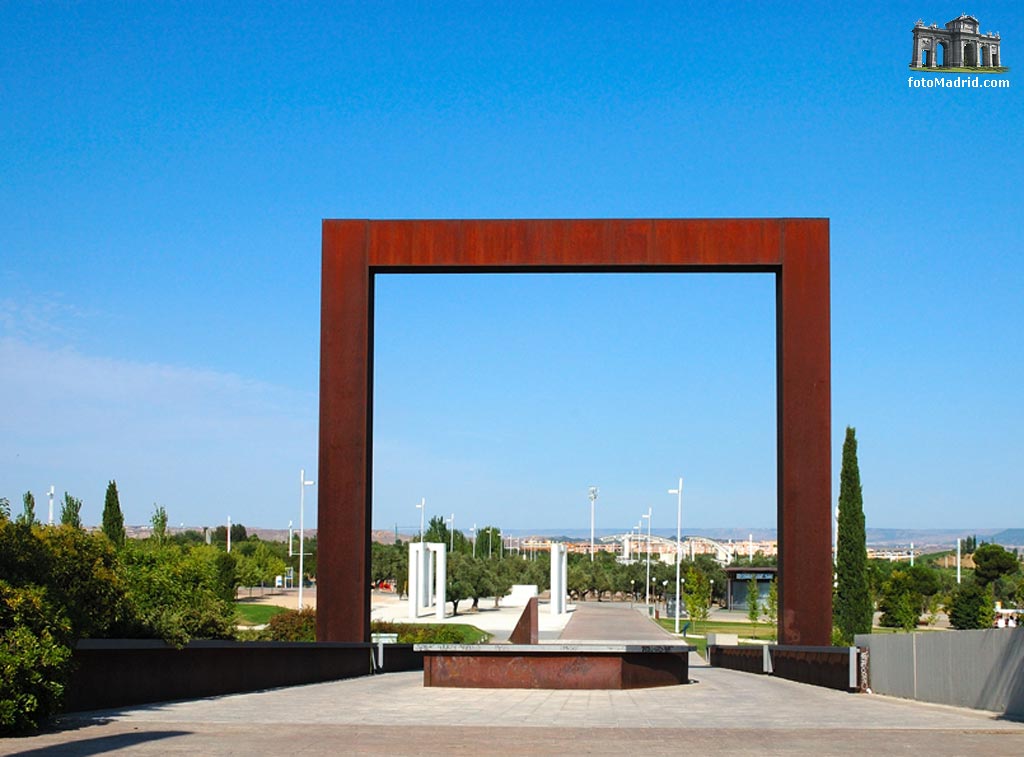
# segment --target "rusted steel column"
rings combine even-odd
[[[317,641],[360,642],[369,640],[370,499],[371,469],[372,282],[366,254],[367,221],[323,221],[318,518]]]
[[[785,222],[783,261],[777,277],[778,462],[779,636],[780,644],[826,646],[831,643],[832,597],[831,532],[831,451],[830,340],[829,243],[827,220]]]

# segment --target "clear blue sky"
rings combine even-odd
[[[822,216],[831,218],[834,455],[837,482],[843,428],[857,426],[868,526],[976,528],[1023,525],[1020,489],[1024,303],[1022,183],[1024,32],[1019,3],[434,3],[88,3],[0,4],[0,492],[18,509],[26,488],[41,502],[50,483],[85,500],[85,522],[98,523],[107,479],[117,478],[128,523],[146,523],[155,502],[166,506],[172,523],[283,526],[298,518],[298,469],[316,476],[321,218]],[[684,475],[686,522],[691,527],[775,525],[773,289],[768,276],[391,276],[378,280],[374,524],[386,528],[417,524],[416,502],[425,495],[430,515],[455,512],[457,527],[580,528],[589,525],[588,485],[599,485],[598,527],[629,527],[651,505],[656,528],[674,526],[674,502],[664,491]],[[907,85],[913,23],[946,23],[965,10],[1002,35],[1011,89],[911,89]],[[316,487],[306,501],[315,524]]]

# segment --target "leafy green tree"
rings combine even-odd
[[[150,519],[151,525],[151,536],[158,545],[161,545],[166,541],[167,533],[168,516],[165,507],[154,504],[154,511]]]
[[[711,593],[711,585],[709,579],[696,567],[690,566],[687,571],[683,588],[683,598],[690,618],[695,624],[705,622],[708,618],[710,613]]]
[[[840,482],[837,559],[837,587],[834,613],[836,625],[846,643],[852,643],[854,635],[871,633],[873,610],[867,575],[866,534],[861,485],[857,455],[857,442],[854,428],[847,426],[843,449]]]
[[[116,548],[123,546],[125,538],[124,520],[120,505],[116,482],[112,479],[108,484],[105,496],[104,509],[102,515],[102,531]]]
[[[45,566],[37,581],[46,586],[50,597],[67,615],[75,638],[99,638],[120,634],[130,622],[131,611],[118,568],[117,556],[113,547],[102,535],[64,525],[51,528],[37,528],[34,533],[46,558]]]
[[[777,638],[778,602],[778,585],[777,578],[773,578],[769,586],[769,591],[766,600],[764,610],[764,616],[770,627],[773,639]]]
[[[995,617],[994,600],[991,587],[985,587],[974,581],[970,581],[961,585],[953,594],[948,611],[951,626],[957,629],[972,629],[991,628]]]
[[[445,518],[441,516],[432,516],[429,521],[423,537],[425,543],[433,543],[450,544],[450,533]]]
[[[913,579],[907,572],[899,570],[893,572],[883,586],[882,596],[879,607],[882,613],[880,624],[886,627],[901,628],[908,631],[912,630],[916,627],[922,602],[921,596],[915,591]]]
[[[754,634],[756,638],[757,624],[761,614],[759,588],[756,577],[752,577],[747,583],[747,611],[748,619],[754,627]]]
[[[458,552],[448,554],[446,576],[446,600],[453,603],[453,615],[458,615],[458,602],[473,598],[476,589],[474,585],[475,576],[472,568],[469,564],[473,558]]]
[[[120,570],[134,617],[133,634],[144,638],[157,637],[176,645],[183,645],[193,638],[210,639],[229,639],[233,636],[234,610],[231,601],[234,595],[235,557],[207,544],[184,549],[175,545],[161,546],[144,542],[128,542],[120,555]]]
[[[67,525],[80,529],[82,526],[80,514],[82,506],[82,501],[65,492],[60,517],[60,524]]]
[[[1003,576],[1015,573],[1020,569],[1020,564],[1014,554],[1005,550],[1002,546],[995,544],[984,544],[976,549],[973,555],[975,566],[975,577],[981,585],[987,586]]]
[[[501,545],[502,534],[500,528],[493,526],[486,526],[479,530],[476,537],[477,543],[477,555],[480,557],[485,557],[489,559],[497,559],[502,552]]]
[[[35,512],[35,501],[34,496],[31,491],[26,491],[23,495],[23,512],[18,519],[20,522],[30,526],[37,523]]]

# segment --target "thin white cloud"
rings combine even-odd
[[[8,496],[17,508],[21,493],[31,488],[40,504],[50,483],[85,499],[84,521],[98,522],[107,479],[116,478],[127,522],[146,523],[155,501],[166,506],[172,522],[209,526],[227,518],[252,525],[283,526],[297,516],[292,489],[299,467],[316,468],[316,398],[238,376],[206,370],[95,357],[69,348],[57,349],[15,337],[0,337],[0,410],[5,430],[0,437],[0,496]],[[307,497],[309,521],[315,517],[315,497]]]

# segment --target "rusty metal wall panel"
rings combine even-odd
[[[779,546],[779,644],[828,646],[831,642],[832,608],[831,513],[831,424],[828,223],[787,223],[785,227],[785,257],[778,277],[777,312],[777,349],[779,421],[778,425],[779,455],[778,532]]]
[[[784,643],[828,645],[831,625],[831,483],[828,220],[822,219],[610,219],[602,220],[404,221],[325,221],[323,229],[319,533],[323,549],[318,570],[318,639],[336,641],[363,641],[369,638],[369,555],[372,376],[372,270],[588,270],[773,271],[777,277],[778,415],[780,580],[780,638]]]
[[[328,221],[323,224],[318,502],[317,638],[321,641],[369,642],[369,616],[371,436],[372,307],[369,270],[366,259],[366,223],[357,221]]]

